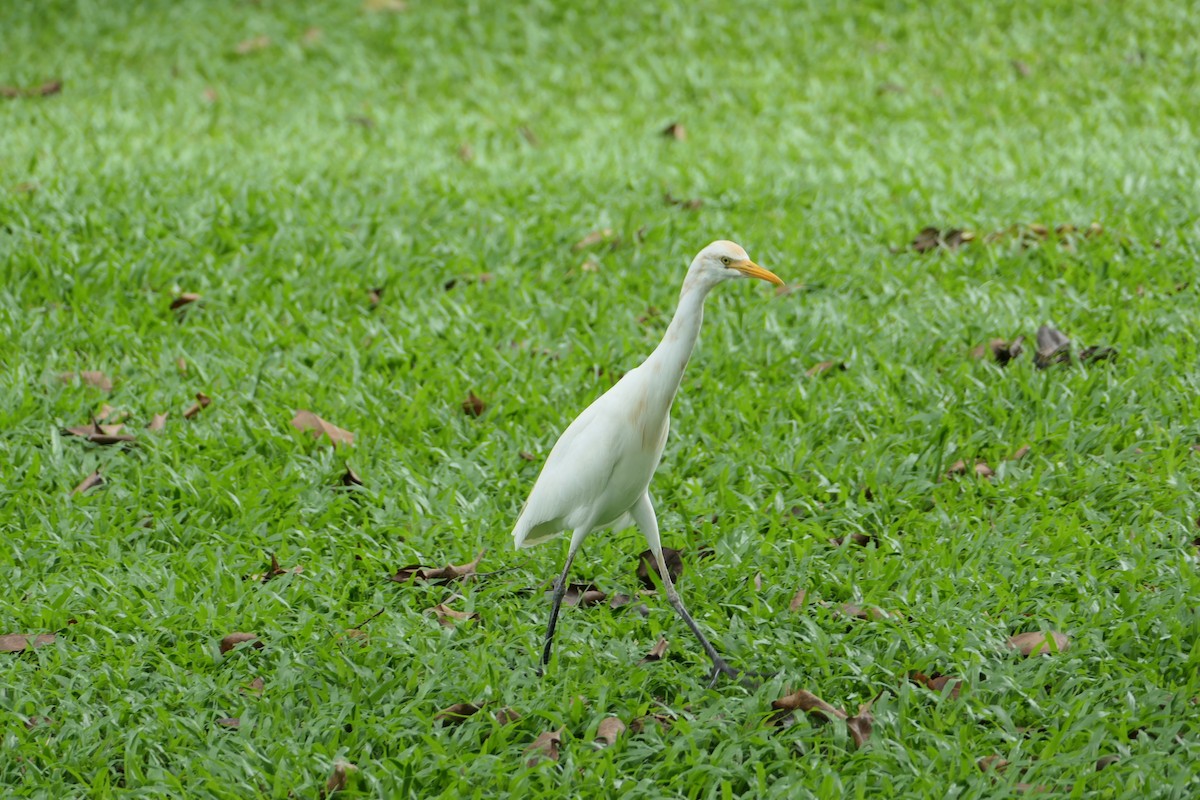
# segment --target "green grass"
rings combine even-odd
[[[368,13],[356,3],[10,3],[0,10],[0,85],[28,88],[61,78],[61,94],[0,101],[0,633],[58,633],[53,645],[0,657],[0,786],[13,797],[318,797],[337,758],[359,766],[345,797],[1005,797],[1021,780],[1078,797],[1191,797],[1200,783],[1197,530],[1200,424],[1197,180],[1199,19],[1188,3],[687,3],[410,3],[407,13]],[[766,285],[720,287],[675,408],[673,434],[653,488],[666,545],[686,548],[683,599],[734,664],[778,674],[754,692],[727,682],[707,691],[704,658],[662,598],[646,598],[649,616],[602,606],[566,609],[549,673],[534,674],[548,603],[541,588],[560,567],[565,543],[512,552],[510,527],[545,455],[569,419],[654,347],[668,315],[638,322],[649,306],[671,310],[687,260],[712,238],[732,238],[802,291],[776,297]],[[966,356],[988,337],[1030,336],[1046,321],[1078,342],[1118,347],[1117,362],[1036,371],[1028,357],[1004,369]],[[876,696],[874,737],[859,751],[839,725],[765,726],[772,700],[801,687],[851,711]],[[629,531],[589,539],[574,574],[611,593],[633,593],[640,537]],[[60,434],[108,404],[126,414],[137,445],[105,448]],[[401,565],[464,563],[486,547],[480,580],[447,586],[388,582]],[[1070,246],[982,238],[1016,223],[1104,227]],[[1071,636],[1067,653],[1026,660],[1005,652],[1008,635],[1045,627]],[[971,228],[980,238],[959,250],[916,254],[906,245],[924,225]],[[336,450],[288,426],[301,407],[357,434],[355,447]],[[600,751],[590,744],[601,719],[675,716]],[[541,732],[564,728],[560,761],[527,768],[525,750]],[[939,697],[905,679],[911,671],[962,676],[961,698]],[[941,479],[954,460],[982,458],[998,470],[994,480]],[[833,613],[845,601],[899,611],[897,618],[853,622]],[[489,704],[461,725],[442,727],[432,716],[458,701]],[[422,611],[443,601],[481,617],[447,629]],[[607,227],[621,243],[590,249],[594,271],[572,244]],[[222,636],[252,630],[266,646],[219,655]],[[100,369],[116,383],[111,394],[57,376]],[[257,583],[272,553],[303,572]],[[1013,763],[1002,776],[981,774],[974,762],[994,753]],[[637,665],[660,635],[671,640],[664,662]],[[849,370],[813,380],[804,371],[830,358]],[[98,468],[106,483],[78,496],[71,489]],[[343,632],[379,611],[363,644]],[[199,391],[213,402],[190,421],[181,416]],[[855,531],[875,537],[868,547],[829,544]],[[472,390],[488,404],[477,419],[460,406]],[[168,306],[184,290],[204,297],[181,313]],[[236,45],[260,35],[271,45],[241,56]],[[674,120],[687,127],[684,142],[659,135]],[[508,726],[494,720],[502,705],[522,714]],[[340,485],[348,462],[366,486]],[[799,613],[787,607],[800,587],[810,600]],[[167,410],[165,431],[142,427]],[[262,697],[238,691],[257,676]]]

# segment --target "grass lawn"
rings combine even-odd
[[[0,744],[0,794],[15,797],[1004,797],[1044,789],[1080,798],[1195,797],[1200,791],[1200,530],[1200,273],[1198,261],[1200,18],[1188,2],[690,2],[378,2],[77,2],[0,6],[0,172],[0,637]],[[584,546],[573,576],[606,594],[604,602],[565,609],[548,674],[534,672],[564,541],[513,552],[511,524],[560,430],[659,341],[690,257],[714,238],[734,238],[794,291],[749,281],[717,288],[673,414],[674,429],[653,487],[665,544],[683,550],[682,598],[733,665],[774,674],[754,691],[727,680],[708,690],[705,657],[662,596],[638,596],[636,530],[594,535]],[[869,702],[874,731],[860,747],[845,723],[801,712],[780,720],[771,702],[804,689],[852,715]],[[1117,358],[1034,368],[1035,331],[1047,322],[1083,346],[1115,347]],[[389,581],[401,567],[463,565],[483,552],[473,579]],[[1006,647],[1010,635],[1061,631],[1067,650],[1026,658]],[[309,410],[356,437],[340,447],[291,426],[296,410]],[[63,432],[96,416],[137,440],[106,445]],[[1026,352],[1005,367],[971,348],[1022,334]],[[595,741],[612,716],[628,728],[605,748]],[[927,225],[943,234],[925,253],[910,244]],[[237,631],[259,637],[222,654],[222,638]],[[436,717],[458,703],[481,707],[464,719]],[[639,663],[662,637],[670,644],[662,660]],[[955,679],[934,692],[913,675]],[[426,611],[442,604],[473,619]]]

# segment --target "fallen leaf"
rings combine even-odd
[[[581,606],[585,607],[603,602],[607,594],[599,590],[591,583],[569,583],[564,593],[563,602],[569,606]]]
[[[558,730],[541,733],[537,738],[524,752],[534,754],[527,760],[527,766],[531,767],[537,764],[543,758],[557,762],[559,758],[559,749],[562,739],[563,727]]]
[[[616,743],[619,737],[626,731],[627,727],[617,716],[610,716],[602,720],[598,727],[595,741],[602,747],[610,746]]]
[[[1120,757],[1114,754],[1110,754],[1101,757],[1097,760],[1095,769],[1097,771],[1101,771],[1110,766],[1120,761]]]
[[[520,719],[520,714],[510,707],[506,706],[498,710],[495,714],[496,721],[500,726],[505,726],[517,721]]]
[[[240,692],[243,694],[250,694],[261,697],[265,689],[265,681],[260,677],[256,677],[247,685],[240,688]]]
[[[1068,651],[1070,643],[1068,637],[1060,632],[1052,631],[1048,633],[1035,631],[1018,634],[1009,638],[1007,647],[1019,651],[1023,656],[1040,655],[1047,655],[1053,652],[1062,653]]]
[[[154,432],[162,431],[165,427],[165,423],[168,415],[165,411],[164,413],[155,414],[147,427],[147,430]]]
[[[73,489],[72,494],[81,494],[86,492],[91,489],[104,483],[104,480],[98,470],[90,474]]]
[[[846,718],[846,724],[856,748],[860,749],[866,745],[872,732],[874,719],[870,709],[872,703],[861,704],[857,714]]]
[[[411,565],[400,568],[395,574],[389,576],[389,580],[400,583],[416,580],[432,582],[446,582],[463,579],[475,575],[477,566],[486,551],[481,551],[474,560],[462,565],[450,565],[440,568],[427,567],[420,565]]]
[[[460,724],[468,718],[478,712],[482,706],[470,703],[457,703],[440,712],[433,717],[433,721],[439,721],[444,725],[455,725]]]
[[[1070,340],[1060,331],[1048,325],[1041,325],[1037,333],[1037,351],[1035,355],[1035,364],[1038,369],[1045,369],[1056,363],[1069,363],[1071,359],[1070,348]]]
[[[465,414],[474,417],[478,417],[482,415],[487,407],[485,402],[471,391],[467,399],[462,402],[462,408]]]
[[[368,298],[370,305],[374,308],[380,304],[385,287],[381,286],[370,289],[368,293]]]
[[[341,481],[344,486],[364,486],[363,481],[353,469],[347,465],[345,473],[342,476]]]
[[[526,451],[522,451],[517,455],[523,460],[530,462],[536,461],[536,456],[533,454]]]
[[[593,256],[588,256],[581,264],[579,268],[583,272],[595,273],[599,271],[600,265]]]
[[[65,372],[60,375],[60,379],[65,383],[71,383],[77,375],[81,382],[102,390],[105,392],[111,392],[113,388],[112,382],[102,371],[82,371],[78,372]]]
[[[806,377],[810,378],[825,374],[832,374],[839,371],[846,371],[848,368],[844,362],[828,361],[822,361],[811,367],[806,372]]]
[[[661,135],[679,141],[684,141],[687,137],[686,129],[683,125],[677,122],[672,122],[661,131]]]
[[[805,603],[807,593],[807,589],[800,589],[793,597],[789,605],[789,610],[792,612],[796,612],[802,609]]]
[[[653,725],[662,731],[669,730],[672,726],[674,721],[671,717],[661,714],[650,714],[633,719],[628,727],[634,734],[640,734],[651,725]]]
[[[676,198],[669,192],[664,194],[664,203],[667,205],[678,206],[687,210],[697,210],[703,206],[703,200],[700,198],[694,198],[687,200]]]
[[[200,300],[202,295],[185,291],[176,297],[169,306],[171,310],[176,310]]]
[[[475,156],[474,151],[470,144],[464,143],[458,147],[457,154],[459,158],[465,163],[469,163],[473,161]]]
[[[182,414],[185,419],[191,419],[200,413],[200,411],[211,404],[211,398],[201,392],[195,395],[197,401]]]
[[[757,572],[754,576],[752,580],[753,587],[756,592],[761,592],[763,584],[762,579],[761,572]]]
[[[236,729],[240,727],[240,718],[234,717],[224,717],[216,720],[216,724],[222,727],[230,729]]]
[[[299,431],[312,431],[314,438],[319,438],[326,435],[335,446],[341,444],[353,445],[355,438],[354,434],[325,421],[311,411],[305,410],[298,410],[295,417],[291,421],[291,425]]]
[[[431,613],[436,615],[438,622],[445,627],[453,627],[456,621],[461,621],[474,619],[478,620],[480,616],[476,613],[466,612],[453,609],[443,603],[430,608],[426,609],[424,613]]]
[[[666,653],[669,645],[666,639],[661,637],[648,654],[637,663],[642,664],[650,662],[656,662],[662,660]]]
[[[346,120],[352,124],[353,124],[366,129],[373,129],[377,126],[375,120],[371,117],[364,115],[349,115]]]
[[[1032,71],[1029,65],[1025,62],[1018,59],[1013,59],[1010,63],[1019,77],[1029,77]]]
[[[978,768],[981,772],[993,771],[999,773],[1004,772],[1010,762],[1004,759],[1000,755],[994,754],[980,758],[976,763]]]
[[[102,445],[108,445],[126,443],[135,441],[136,437],[130,434],[119,433],[124,425],[101,425],[94,421],[91,426],[79,426],[65,429],[65,433],[86,439],[91,442]]]
[[[823,721],[831,721],[835,719],[846,720],[847,716],[844,711],[835,707],[813,694],[805,690],[800,690],[772,702],[772,707],[777,712],[767,719],[768,724],[779,726],[789,719],[795,711],[799,710],[812,715]]]
[[[974,470],[976,476],[988,479],[994,476],[995,473],[985,461],[980,460],[975,463]]]
[[[220,654],[225,654],[239,645],[246,642],[253,642],[252,646],[256,649],[261,649],[265,646],[258,638],[256,634],[243,632],[234,632],[222,638],[219,645]]]
[[[241,41],[234,48],[235,52],[240,55],[246,55],[266,49],[271,45],[271,38],[265,35],[261,35]]]
[[[890,82],[886,82],[876,87],[875,94],[881,96],[887,94],[903,94],[907,92],[906,88],[902,85]]]
[[[219,99],[219,93],[212,87],[205,87],[202,93],[202,97],[208,104],[215,104]]]
[[[660,316],[661,312],[656,306],[649,306],[644,314],[637,317],[637,322],[640,324],[644,324]]]
[[[643,587],[654,590],[656,584],[651,576],[651,568],[658,576],[660,581],[663,581],[663,576],[658,566],[657,561],[650,550],[646,550],[638,555],[639,561],[636,574]],[[684,567],[681,555],[682,551],[664,547],[662,553],[666,568],[671,581],[675,582],[682,576]]]
[[[24,725],[27,730],[33,730],[40,727],[48,727],[54,725],[54,719],[44,716],[31,716],[25,721]]]
[[[62,91],[63,84],[61,80],[50,80],[29,91],[29,95],[40,96],[48,96],[56,94]]]
[[[1023,445],[1014,452],[1007,460],[1012,461],[1018,461],[1028,454],[1031,449],[1029,445]]]
[[[358,767],[351,763],[341,759],[334,760],[332,772],[325,785],[321,797],[323,798],[345,789],[348,784],[350,776],[358,771]]]
[[[9,634],[0,636],[0,652],[21,652],[25,650],[32,650],[53,643],[56,638],[56,634]]]
[[[833,545],[841,547],[847,540],[858,545],[865,546],[873,540],[873,536],[859,532],[853,532],[847,537],[837,537],[830,540]]]
[[[934,693],[941,694],[948,685],[951,687],[949,693],[950,697],[956,699],[960,696],[960,692],[961,680],[952,676],[938,675],[931,677],[919,672],[910,675],[911,680],[924,686]]]
[[[578,252],[597,244],[611,241],[613,237],[613,232],[611,228],[606,228],[590,232],[572,246],[572,252]]]
[[[318,27],[310,26],[301,34],[300,39],[303,44],[311,45],[319,42],[323,35],[322,30]]]
[[[864,608],[856,604],[850,603],[844,603],[835,611],[840,615],[858,619],[888,619],[892,615],[878,607]]]
[[[989,479],[994,476],[994,472],[985,461],[979,460],[974,462],[971,472],[978,477]],[[960,459],[953,464],[947,471],[946,478],[952,478],[966,474],[968,472],[965,460]]]

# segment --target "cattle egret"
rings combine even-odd
[[[541,663],[549,663],[556,622],[567,585],[570,566],[586,536],[597,529],[636,525],[645,537],[666,589],[667,599],[690,628],[713,663],[713,681],[723,673],[734,678],[738,674],[715,650],[683,605],[665,565],[657,521],[648,488],[661,457],[668,434],[670,410],[700,330],[706,296],[718,284],[731,279],[756,278],[782,286],[782,279],[751,261],[743,247],[728,241],[716,241],[704,248],[691,263],[684,280],[677,309],[659,345],[643,363],[626,374],[573,421],[554,445],[512,531],[516,548],[527,547],[546,541],[566,530],[573,531],[564,567],[554,586],[551,610]]]

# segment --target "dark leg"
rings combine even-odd
[[[542,661],[542,665],[548,665],[551,653],[554,634],[562,601],[568,584],[568,576],[572,563],[584,537],[588,534],[588,529],[578,529],[573,534],[566,561],[562,571],[554,585],[552,601],[552,608],[546,633]]]

